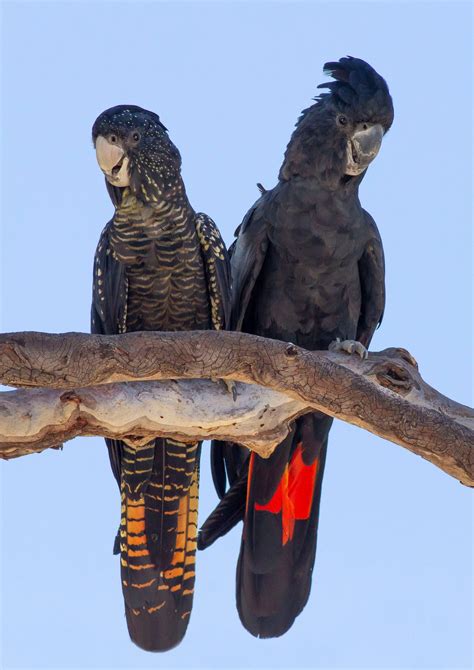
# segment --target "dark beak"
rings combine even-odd
[[[352,137],[352,141],[354,153],[354,160],[362,167],[366,168],[379,152],[382,142],[384,131],[383,133],[383,128],[380,124],[376,124],[364,130],[357,131]]]

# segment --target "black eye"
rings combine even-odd
[[[112,143],[116,143],[117,141],[117,136],[113,134],[109,136],[109,141]]]
[[[345,125],[348,123],[348,120],[346,116],[344,115],[339,115],[338,118],[338,122],[339,124],[344,126]]]
[[[138,142],[140,139],[140,134],[138,132],[134,132],[132,135],[132,137],[133,141]]]

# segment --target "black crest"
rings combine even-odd
[[[336,185],[344,174],[347,146],[347,137],[336,124],[337,114],[342,113],[348,117],[352,126],[365,122],[382,125],[385,133],[390,127],[394,116],[392,100],[385,80],[367,63],[360,59],[347,56],[336,62],[329,62],[324,65],[324,73],[333,76],[335,81],[322,84],[317,88],[327,88],[330,92],[322,93],[315,98],[316,102],[301,113],[287,148],[279,176],[283,180],[296,176],[309,177],[317,175],[328,184]]]
[[[330,89],[330,93],[323,93],[314,99],[324,102],[330,96],[342,109],[350,107],[359,119],[376,120],[381,123],[386,132],[392,124],[394,114],[392,101],[386,81],[367,63],[361,59],[347,56],[336,62],[329,62],[325,64],[323,70],[326,75],[334,77],[335,81],[321,84],[317,87]]]

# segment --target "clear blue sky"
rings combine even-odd
[[[387,79],[395,102],[395,122],[363,184],[360,199],[378,223],[386,250],[388,299],[384,322],[374,339],[373,349],[402,345],[415,355],[426,380],[449,396],[470,404],[471,316],[471,3],[320,3],[316,2],[174,3],[103,2],[3,3],[3,93],[2,330],[88,331],[92,259],[99,233],[113,212],[91,146],[90,129],[98,113],[114,104],[134,103],[158,112],[183,156],[184,177],[192,205],[215,218],[227,242],[257,195],[256,182],[272,187],[294,123],[324,80],[322,64],[348,54],[366,59]],[[254,639],[240,626],[233,599],[239,531],[199,556],[195,603],[187,637],[177,649],[163,656],[149,655],[130,644],[124,620],[118,560],[111,552],[119,517],[119,499],[102,439],[77,439],[62,451],[27,457],[3,465],[2,559],[3,667],[80,668],[465,668],[471,665],[472,605],[472,493],[428,463],[401,448],[339,422],[332,431],[324,485],[317,560],[310,602],[286,637],[268,642]],[[203,458],[201,521],[215,504],[205,447]]]

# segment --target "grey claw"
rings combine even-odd
[[[358,341],[352,340],[346,340],[342,341],[338,338],[329,345],[329,351],[340,352],[344,352],[350,354],[356,353],[364,361],[368,356],[368,352],[364,345]]]
[[[227,392],[231,393],[232,395],[233,401],[235,402],[237,398],[237,387],[235,382],[231,380],[229,380],[218,378],[211,378],[211,382],[212,381],[220,385],[226,386],[225,387]]]
[[[359,355],[362,360],[363,360],[367,359],[368,355],[368,351],[367,351],[366,347],[359,342],[355,342],[353,351]]]
[[[226,385],[227,390],[232,394],[233,400],[235,402],[237,398],[237,387],[235,382],[231,380],[223,380],[225,385]]]

